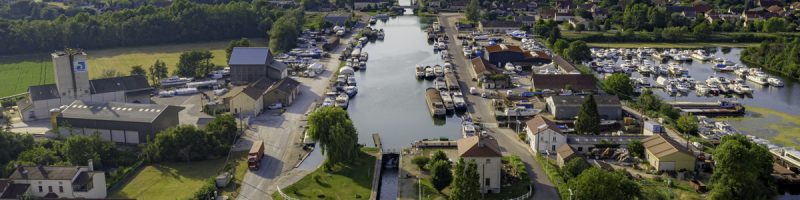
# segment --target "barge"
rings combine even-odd
[[[686,113],[690,113],[694,115],[717,116],[740,116],[745,114],[745,107],[739,103],[725,100],[714,102],[666,102],[670,105],[681,110],[681,112]]]
[[[446,109],[443,101],[438,90],[434,88],[429,88],[427,89],[426,90],[426,100],[430,113],[434,116],[442,116],[446,115]]]
[[[452,73],[446,73],[445,76],[445,81],[448,89],[452,91],[456,91],[460,89],[460,87],[455,73],[450,72]]]

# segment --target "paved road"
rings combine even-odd
[[[469,86],[478,88],[477,83],[473,81],[468,69],[469,65],[466,58],[463,54],[461,46],[456,38],[457,34],[454,24],[463,14],[457,13],[442,13],[440,18],[441,22],[445,27],[446,32],[451,39],[448,45],[450,54],[453,54],[453,64],[457,66],[457,72],[459,77],[459,81],[462,86],[461,90],[469,104],[469,112],[475,117],[479,117],[487,128],[490,135],[497,139],[505,154],[518,155],[528,167],[528,171],[530,178],[534,183],[535,193],[532,199],[548,199],[546,200],[560,199],[552,183],[545,174],[543,170],[533,157],[533,153],[525,143],[519,140],[517,134],[510,129],[504,128],[498,128],[491,105],[491,101],[474,95],[469,95],[468,90]]]
[[[332,76],[338,67],[338,57],[344,45],[340,45],[337,49],[332,52],[330,58],[321,61],[325,65],[326,71],[314,78],[296,78],[302,83],[300,95],[291,106],[287,108],[286,112],[281,114],[276,111],[267,111],[254,119],[250,120],[250,129],[246,132],[245,141],[241,148],[246,149],[251,145],[253,140],[265,140],[265,156],[261,164],[261,168],[256,171],[250,171],[245,175],[238,199],[247,199],[251,200],[262,199],[271,199],[270,195],[276,191],[276,186],[285,187],[295,182],[315,169],[295,169],[294,166],[299,162],[303,152],[301,148],[302,136],[306,122],[306,115],[313,105],[321,100]],[[348,39],[341,43],[346,44]]]

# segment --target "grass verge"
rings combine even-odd
[[[192,197],[193,193],[198,190],[212,177],[218,175],[218,170],[224,166],[225,162],[225,158],[185,163],[165,163],[145,166],[134,178],[119,190],[111,194],[109,198],[138,199],[186,199]]]
[[[368,149],[362,149],[356,161],[349,166],[338,166],[331,172],[327,172],[322,167],[302,178],[302,179],[290,186],[282,189],[284,193],[292,197],[303,199],[370,199],[376,154],[368,152],[377,152],[376,150]],[[283,199],[278,192],[272,194],[273,199]]]

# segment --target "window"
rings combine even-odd
[[[53,190],[52,186],[48,186],[48,192],[52,193],[53,191]]]
[[[577,148],[579,152],[582,152],[583,150],[583,148],[581,147],[579,147]]]
[[[490,178],[485,178],[485,185],[488,186],[490,185]]]
[[[556,151],[556,145],[552,145],[552,151]]]
[[[64,186],[59,186],[59,193],[63,193],[64,192],[63,187]]]
[[[489,164],[491,160],[492,159],[486,159],[486,162],[484,163]]]
[[[43,192],[43,188],[40,184],[40,186],[38,186],[38,189],[40,193]]]
[[[557,138],[554,136],[552,141],[555,142],[557,141]]]

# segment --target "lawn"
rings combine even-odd
[[[195,191],[199,189],[208,179],[217,175],[219,170],[224,166],[225,158],[187,163],[168,163],[146,166],[136,174],[134,178],[119,190],[112,193],[109,197],[114,198],[149,199],[186,199],[191,197]]]
[[[647,179],[645,178],[637,182],[641,185],[642,194],[645,198],[656,199],[660,198],[665,199],[697,200],[704,199],[701,195],[694,191],[694,189],[689,185],[687,181],[683,181],[672,179],[673,183],[673,187],[667,187],[665,180],[660,181],[656,181],[652,179]]]
[[[216,42],[211,42],[133,47],[105,49],[97,50],[87,49],[89,69],[90,76],[94,79],[100,77],[104,70],[113,70],[127,75],[132,66],[140,65],[146,68],[153,64],[157,60],[165,61],[171,73],[175,69],[181,53],[196,49],[210,50],[214,56],[212,62],[216,65],[227,65],[224,49],[227,47],[228,41],[218,41]],[[20,55],[4,56],[0,57],[0,79],[12,83],[8,86],[0,87],[0,97],[26,92],[28,86],[53,83],[53,72],[51,59],[49,54],[28,54]],[[256,46],[266,46],[265,40],[261,39],[252,39]]]
[[[303,199],[370,199],[376,154],[368,152],[375,152],[370,150],[362,150],[357,160],[349,166],[343,167],[336,167],[333,172],[329,173],[322,167],[311,173],[292,185],[281,189],[284,193],[292,197]],[[272,194],[273,199],[282,199],[277,192]]]

